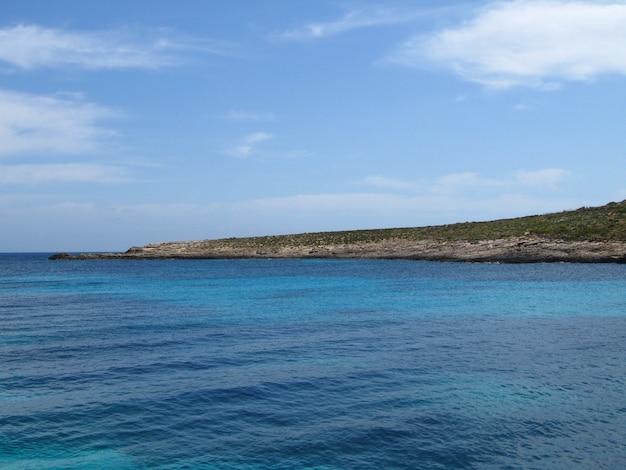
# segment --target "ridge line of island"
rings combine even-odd
[[[177,259],[370,259],[507,263],[566,262],[575,263],[626,263],[626,201],[599,207],[586,207],[571,211],[486,222],[469,222],[446,225],[411,228],[380,229],[309,233],[255,237],[154,243],[117,253],[58,253],[49,258],[55,260],[124,260]]]

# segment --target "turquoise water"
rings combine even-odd
[[[0,469],[271,469],[622,468],[626,459],[626,265],[537,264],[533,265],[495,265],[387,261],[212,260],[146,261],[48,261],[45,254],[0,254]]]

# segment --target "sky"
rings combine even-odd
[[[626,1],[515,0],[511,1],[383,0],[164,0],[88,2],[81,0],[22,0],[4,4],[0,12],[0,252],[117,251],[154,242],[342,230],[422,226],[523,216],[599,205],[626,199]]]

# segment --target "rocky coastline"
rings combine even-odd
[[[389,259],[460,262],[514,263],[563,262],[578,263],[626,263],[626,241],[616,240],[582,240],[572,241],[527,235],[481,240],[455,239],[429,239],[425,240],[391,239],[362,243],[302,244],[277,243],[268,245],[261,242],[249,243],[233,243],[234,239],[154,243],[140,247],[133,247],[122,253],[94,253],[78,254],[60,253],[49,257],[54,260],[143,260],[166,259]]]

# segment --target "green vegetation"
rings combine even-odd
[[[245,238],[233,238],[203,242],[208,248],[217,242],[222,245],[230,246],[234,248],[253,248],[283,246],[304,246],[350,244],[361,244],[392,239],[411,240],[424,240],[428,239],[447,240],[457,239],[474,240],[497,239],[512,236],[532,236],[573,241],[582,240],[617,240],[626,241],[626,200],[619,203],[612,203],[599,207],[585,207],[575,210],[556,213],[484,222],[470,222],[445,225],[410,228],[402,228],[325,232]]]

